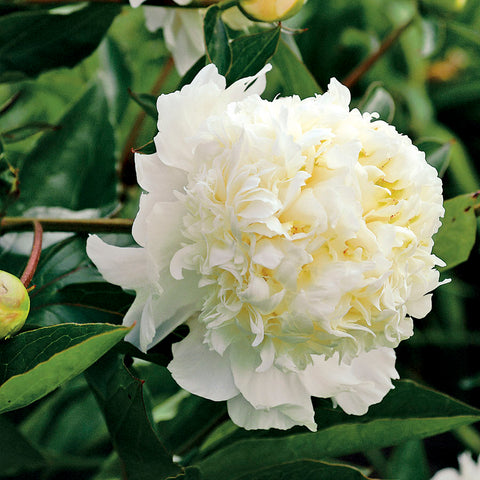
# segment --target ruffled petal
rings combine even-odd
[[[273,428],[285,430],[297,425],[304,425],[312,431],[316,431],[317,427],[314,420],[314,412],[311,404],[301,405],[282,405],[277,407],[266,409],[258,409],[253,407],[241,394],[227,401],[227,405],[229,415],[234,423],[248,430],[257,429],[266,429]]]
[[[352,360],[351,364],[339,363],[337,355],[327,360],[322,356],[313,356],[313,365],[309,365],[300,375],[303,383],[311,395],[322,398],[331,398],[348,414],[362,415],[366,413],[370,405],[379,403],[393,386],[391,380],[399,377],[395,369],[395,354],[393,349],[385,348],[380,348],[361,354]]]
[[[175,380],[181,387],[192,393],[211,400],[218,401],[228,400],[240,393],[234,383],[228,358],[220,356],[217,352],[210,350],[204,342],[204,330],[194,322],[189,322],[190,332],[184,340],[172,346],[173,359],[167,367]]]

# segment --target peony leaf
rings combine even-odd
[[[20,213],[32,206],[59,206],[75,210],[100,207],[114,202],[116,198],[115,175],[115,150],[114,133],[109,120],[109,112],[104,87],[99,82],[93,84],[65,115],[59,122],[59,130],[49,132],[43,135],[25,159],[20,171],[21,194],[18,201],[11,210]],[[83,122],[77,122],[80,117]]]
[[[245,475],[230,477],[239,480],[278,480],[284,478],[290,480],[320,479],[325,480],[363,480],[368,479],[360,471],[350,466],[338,465],[321,461],[313,460],[301,460],[297,461],[286,461],[276,466],[263,468],[260,468]]]
[[[125,312],[131,304],[132,296],[124,292],[120,287],[104,282],[96,269],[92,268],[85,249],[85,240],[79,237],[71,237],[50,247],[43,251],[33,282],[36,286],[30,295],[31,301],[31,311],[27,320],[28,324],[38,326],[47,326],[62,323],[67,319],[71,322],[80,323],[90,323],[94,322],[109,323],[120,323]]]
[[[394,478],[398,480],[429,480],[430,478],[429,469],[424,447],[422,442],[418,440],[412,440],[395,448],[395,449],[389,460],[388,467],[388,478]]]
[[[124,54],[115,40],[107,35],[101,44],[99,49],[100,67],[98,74],[100,80],[103,84],[107,102],[108,102],[111,123],[116,126],[119,124],[128,105],[129,99],[129,93],[128,89],[132,82],[132,76],[130,71],[126,64]]]
[[[276,27],[257,34],[239,37],[231,43],[232,57],[232,65],[226,77],[228,86],[229,85],[240,79],[254,75],[259,72],[268,61],[275,54],[280,38],[280,26]]]
[[[137,93],[130,90],[129,89],[129,93],[132,99],[151,117],[156,121],[158,117],[158,114],[156,106],[157,97],[153,95],[144,93]]]
[[[445,215],[442,221],[442,226],[438,232],[434,237],[434,246],[433,253],[444,261],[448,265],[441,270],[449,269],[467,260],[474,245],[475,241],[477,224],[476,226],[475,208],[479,203],[479,192],[458,196],[444,202],[445,211]]]
[[[91,367],[86,373],[86,377],[103,412],[111,436],[112,442],[125,468],[125,478],[129,480],[159,480],[183,475],[183,469],[172,462],[172,456],[166,449],[156,434],[153,428],[145,407],[143,396],[143,381],[134,377],[116,355],[107,355]]]
[[[0,82],[16,80],[28,77],[34,77],[47,70],[60,67],[71,67],[92,53],[99,43],[115,17],[120,11],[120,6],[112,4],[102,5],[97,4],[88,6],[69,14],[55,14],[48,10],[16,12],[0,17]]]
[[[204,22],[204,33],[206,48],[206,52],[208,60],[216,65],[220,74],[225,75],[229,70],[232,60],[232,52],[230,46],[226,28],[221,17],[222,11],[217,5],[213,5],[207,10]]]
[[[297,95],[302,99],[321,93],[321,89],[312,75],[307,68],[301,61],[286,42],[281,38],[278,44],[278,48],[272,60],[274,67],[268,78],[270,83],[275,74],[278,78],[279,87],[274,91],[272,97],[281,94],[282,96]]]
[[[46,465],[46,461],[40,452],[37,451],[30,443],[5,416],[0,416],[0,435],[2,447],[0,450],[0,476],[6,476],[17,475],[22,472],[33,471]]]
[[[129,328],[105,324],[79,324],[66,324],[40,328],[35,330],[22,333],[0,344],[0,413],[17,409],[28,405],[44,396],[66,381],[81,373],[124,337]]]
[[[283,463],[287,455],[290,460],[317,460],[346,455],[372,449],[401,444],[406,441],[435,435],[480,420],[480,411],[443,394],[419,385],[411,381],[400,381],[395,383],[396,388],[390,392],[380,404],[372,406],[367,414],[361,417],[346,414],[338,408],[326,407],[329,402],[321,402],[324,406],[317,409],[316,418],[319,428],[319,432],[289,435],[278,438],[270,438],[243,440],[232,444],[216,452],[202,461],[198,465],[205,477],[211,480],[222,479],[227,468],[230,473],[230,480],[238,479],[259,469],[276,466]]]

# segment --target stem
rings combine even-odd
[[[47,232],[64,232],[87,233],[130,233],[134,221],[130,219],[71,219],[31,218],[19,217],[4,217],[0,222],[0,233],[30,231],[32,223],[37,223]]]
[[[361,78],[395,43],[404,31],[412,24],[415,17],[412,17],[409,21],[399,27],[390,34],[382,43],[377,51],[367,58],[359,65],[344,79],[342,83],[349,88],[355,85]]]
[[[33,220],[34,232],[34,236],[31,253],[30,257],[23,273],[20,280],[27,289],[35,273],[40,257],[42,248],[43,230],[42,226],[37,220]]]

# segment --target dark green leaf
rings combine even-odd
[[[364,480],[368,478],[358,470],[348,466],[340,465],[314,460],[310,460],[288,461],[286,460],[280,464],[272,467],[260,468],[246,475],[236,476],[234,471],[229,470],[229,479],[242,480],[341,480]]]
[[[259,72],[268,61],[275,53],[280,39],[280,26],[276,27],[257,34],[239,37],[231,43],[232,57],[232,65],[227,76],[227,84],[231,84],[240,79],[254,75]]]
[[[131,374],[116,355],[107,355],[90,368],[86,373],[86,377],[103,412],[115,448],[125,467],[126,479],[131,480],[160,480],[183,474],[183,469],[172,462],[172,456],[165,448],[153,429],[146,410],[143,398],[143,382]]]
[[[229,70],[232,60],[232,54],[226,29],[221,17],[222,11],[218,6],[213,5],[207,10],[204,22],[204,33],[206,48],[206,53],[209,61],[216,65],[220,74],[225,75]]]
[[[283,96],[297,95],[302,99],[321,93],[321,89],[312,75],[307,68],[284,40],[280,39],[277,50],[272,60],[274,67],[273,71],[269,75],[269,83],[273,75],[278,76],[279,91],[273,92],[272,98],[280,93]]]
[[[132,82],[132,78],[131,73],[125,62],[125,56],[115,40],[107,35],[99,47],[100,69],[98,73],[100,79],[103,83],[106,97],[109,107],[110,115],[110,119],[113,125],[118,125],[122,118],[128,105],[129,99],[129,88]]]
[[[108,118],[108,108],[105,92],[100,83],[94,83],[59,122],[60,130],[46,133],[37,143],[35,147],[27,156],[20,171],[21,192],[20,199],[14,206],[18,212],[33,206],[59,206],[76,210],[85,208],[98,207],[114,202],[116,197],[115,180],[114,133]]]
[[[71,67],[87,56],[91,54],[98,45],[114,18],[120,12],[120,6],[112,4],[92,4],[70,14],[54,14],[47,10],[18,12],[0,17],[0,81],[10,81],[26,77],[33,77],[44,71],[59,67]]]
[[[81,373],[124,337],[129,328],[105,324],[66,324],[42,328],[22,333],[0,343],[0,413],[23,407],[41,398],[66,381]]]
[[[216,452],[197,465],[208,480],[222,479],[225,471],[235,472],[239,478],[243,474],[251,473],[260,468],[279,465],[284,462],[287,455],[290,461],[310,459],[316,460],[346,455],[371,449],[400,444],[408,440],[428,437],[480,420],[480,411],[459,402],[447,396],[409,381],[400,381],[395,384],[396,388],[390,392],[380,404],[372,406],[367,414],[361,417],[345,414],[339,409],[324,406],[316,410],[316,419],[320,430],[316,433],[303,433],[274,438],[239,441]]]
[[[105,323],[121,323],[124,314],[132,302],[133,297],[125,293],[120,287],[105,283],[86,255],[85,240],[79,237],[71,237],[54,245],[43,251],[33,282],[37,287],[30,293],[31,303],[31,311],[26,323],[31,325],[45,326],[63,323],[67,320],[71,322],[82,323],[100,322]]]
[[[440,230],[434,237],[434,246],[433,253],[445,262],[447,265],[445,269],[451,268],[467,260],[474,245],[476,234],[476,218],[474,208],[479,202],[479,193],[458,196],[444,202],[445,213]]]
[[[33,471],[45,466],[46,462],[43,457],[17,429],[14,425],[9,422],[4,416],[0,416],[0,435],[2,448],[0,448],[0,476],[14,475],[28,471]]]
[[[0,139],[0,217],[2,217],[11,203],[17,199],[19,194],[19,186],[18,169],[13,168],[7,160],[3,145]]]

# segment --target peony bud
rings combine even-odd
[[[30,300],[27,290],[19,279],[13,275],[4,271],[0,271],[0,339],[9,338],[22,328],[28,315],[30,307]]]
[[[239,7],[246,16],[251,19],[256,21],[269,22],[282,21],[296,14],[306,2],[306,0],[240,0]]]

